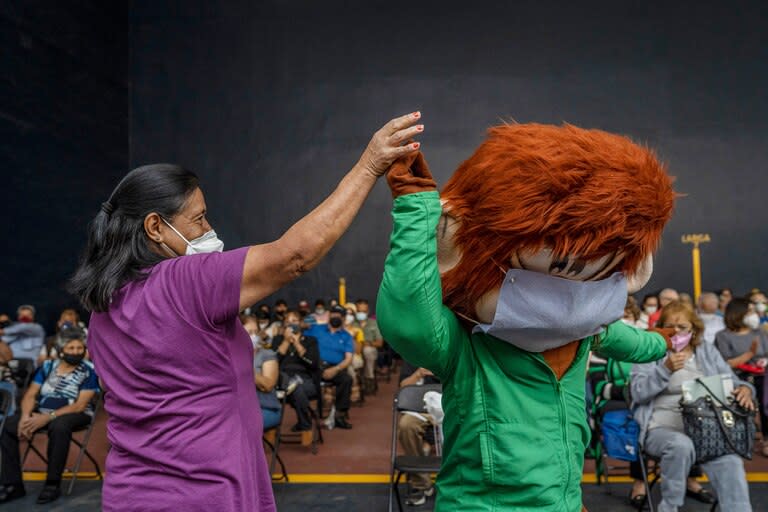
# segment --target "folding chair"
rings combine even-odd
[[[96,473],[96,479],[102,480],[103,476],[99,465],[87,448],[95,423],[96,418],[101,404],[101,393],[96,393],[91,401],[93,412],[90,422],[86,426],[74,430],[73,434],[79,432],[84,432],[82,441],[80,441],[73,436],[70,441],[80,448],[75,464],[70,471],[71,477],[66,493],[67,496],[71,494],[81,466],[84,457],[88,458],[94,466]],[[47,431],[47,426],[35,432],[29,442],[22,458],[22,468],[31,450],[47,465],[47,459],[33,444],[35,437],[39,434]]]
[[[643,509],[647,502],[650,512],[655,512],[656,507],[652,495],[652,491],[657,482],[661,479],[660,458],[648,454],[641,446],[640,455],[640,460],[646,492],[645,499],[640,505],[639,510]],[[710,512],[715,512],[719,505],[719,501],[715,496],[715,501],[710,508]],[[650,468],[646,461],[652,462],[654,464]],[[652,478],[649,481],[649,472]]]
[[[402,512],[402,504],[398,486],[403,475],[407,473],[436,473],[440,471],[442,456],[397,456],[397,448],[400,413],[408,411],[412,412],[425,413],[424,395],[430,391],[442,392],[442,387],[439,383],[419,386],[407,386],[399,389],[393,400],[393,416],[391,454],[391,467],[388,511],[393,512],[393,494],[397,496],[398,510]],[[441,439],[439,432],[435,426],[435,440],[438,453],[441,453],[440,447]]]
[[[281,443],[282,433],[282,425],[285,414],[286,394],[285,390],[279,389],[276,393],[281,406],[280,415],[280,419],[277,425],[269,429],[264,431],[262,439],[264,443],[268,446],[272,453],[269,470],[274,482],[274,473],[275,463],[278,462],[281,468],[281,477],[277,481],[285,480],[285,483],[289,481],[288,475],[284,464],[279,454],[279,448]],[[270,441],[270,438],[274,438],[274,442]]]
[[[593,423],[593,443],[592,452],[595,462],[596,481],[599,486],[603,483],[609,484],[609,473],[614,471],[613,476],[625,476],[629,474],[629,465],[611,465],[608,460],[602,437],[602,424],[604,416],[608,412],[627,409],[631,411],[629,392],[629,376],[630,364],[609,359],[605,364],[590,369],[590,377],[598,377],[594,387],[594,400],[591,412]],[[604,394],[608,394],[611,398],[606,398]]]

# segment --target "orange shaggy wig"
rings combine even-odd
[[[501,285],[504,275],[494,262],[506,268],[513,253],[523,250],[537,251],[545,246],[552,247],[555,256],[577,255],[588,261],[619,252],[625,255],[618,269],[633,274],[645,258],[656,250],[665,224],[671,216],[675,197],[671,178],[651,150],[636,144],[626,137],[597,130],[586,130],[570,125],[515,124],[492,127],[487,138],[469,159],[460,166],[445,186],[440,197],[447,201],[448,212],[462,222],[453,240],[463,256],[457,265],[442,276],[444,301],[452,310],[474,316],[474,304],[487,292]]]

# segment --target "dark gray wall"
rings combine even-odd
[[[60,309],[77,304],[63,289],[64,282],[73,271],[85,241],[86,225],[128,165],[128,95],[127,76],[128,48],[128,2],[10,0],[0,2],[0,171],[3,175],[0,190],[0,226],[1,250],[0,310],[15,315],[15,308],[23,302],[37,305],[40,319],[50,328]]]
[[[666,231],[651,289],[668,285],[687,290],[691,288],[689,248],[680,243],[681,233],[710,232],[714,241],[703,248],[704,288],[733,286],[739,294],[754,286],[768,286],[763,250],[766,147],[768,124],[766,10],[761,1],[709,8],[700,2],[685,6],[678,3],[616,2],[602,4],[465,2],[458,8],[447,3],[407,2],[368,3],[363,7],[345,2],[209,1],[201,2],[134,2],[131,17],[131,166],[157,161],[178,161],[200,173],[214,224],[230,248],[274,239],[325,197],[357,158],[373,130],[394,115],[421,108],[427,128],[423,148],[441,184],[482,139],[486,128],[503,120],[570,123],[624,133],[657,148],[684,194]],[[384,183],[377,187],[352,227],[319,267],[280,294],[290,299],[333,294],[337,276],[347,276],[350,296],[375,296],[388,243],[390,198]]]

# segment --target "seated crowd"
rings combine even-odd
[[[285,391],[287,403],[296,411],[297,423],[290,428],[294,432],[309,432],[312,428],[313,411],[311,401],[320,399],[324,388],[333,388],[333,426],[343,429],[351,429],[349,410],[353,402],[362,402],[364,395],[376,393],[376,372],[387,364],[386,348],[375,319],[368,317],[369,303],[364,299],[342,305],[331,299],[328,304],[322,299],[318,299],[312,312],[309,308],[309,301],[300,300],[296,309],[289,309],[285,300],[277,300],[273,307],[263,304],[247,309],[241,316],[241,320],[254,345],[254,379],[260,395],[265,430],[274,427],[279,421],[274,412],[281,407],[274,390],[279,388]]]
[[[646,453],[658,460],[662,476],[660,510],[678,510],[686,495],[711,504],[716,498],[695,479],[706,472],[722,505],[732,510],[751,510],[743,462],[736,455],[724,456],[697,466],[693,445],[683,431],[680,408],[681,384],[684,380],[724,373],[732,373],[735,400],[748,407],[756,406],[761,455],[768,457],[767,391],[764,373],[768,360],[768,300],[763,292],[754,289],[746,298],[734,297],[730,289],[702,293],[695,304],[690,296],[668,288],[637,301],[629,296],[623,321],[640,329],[667,328],[691,337],[689,344],[654,363],[633,366],[626,385],[641,432],[640,441]],[[300,433],[310,432],[322,413],[324,389],[334,398],[326,406],[334,411],[329,428],[351,429],[350,406],[377,391],[377,377],[391,370],[393,354],[384,341],[367,300],[344,304],[318,299],[311,310],[309,301],[301,299],[293,309],[283,300],[246,309],[240,317],[254,348],[254,384],[260,398],[265,432],[281,423],[281,392],[296,414],[297,422],[286,429]],[[14,399],[0,437],[2,468],[0,475],[0,504],[24,496],[19,445],[20,439],[30,440],[36,432],[47,431],[47,479],[37,502],[46,503],[59,497],[61,479],[73,432],[87,424],[94,413],[92,399],[99,390],[95,369],[87,359],[87,328],[74,308],[63,310],[50,337],[35,319],[35,307],[24,304],[17,309],[15,322],[7,315],[0,313],[0,388],[9,391]],[[405,455],[423,455],[434,442],[429,415],[402,414],[399,420],[399,442]],[[429,474],[409,474],[407,505],[422,505],[434,491]],[[415,368],[403,360],[399,386],[440,383],[427,368]],[[635,480],[629,497],[631,505],[641,505],[645,491],[640,465],[634,462],[629,468]],[[35,369],[26,389],[19,389],[20,359]]]
[[[743,462],[737,455],[726,455],[699,465],[695,464],[697,458],[692,441],[684,432],[680,402],[683,381],[720,374],[730,375],[734,385],[733,400],[746,408],[755,410],[760,453],[768,458],[768,425],[766,396],[765,369],[768,364],[768,320],[765,294],[755,288],[744,298],[734,297],[729,288],[716,293],[702,292],[695,305],[689,295],[667,288],[656,294],[646,295],[640,303],[629,297],[625,309],[624,322],[639,328],[666,328],[691,341],[677,351],[673,350],[662,360],[646,364],[624,365],[628,380],[624,394],[615,394],[607,387],[601,389],[605,399],[629,399],[634,416],[640,427],[639,440],[646,454],[658,461],[661,474],[661,501],[656,510],[673,511],[682,506],[686,496],[711,504],[718,500],[722,510],[751,510],[748,488]],[[630,504],[640,509],[645,499],[645,486],[639,461],[630,464],[630,473],[634,481],[629,497]],[[702,475],[702,471],[707,474],[716,494],[704,489],[696,478]],[[598,352],[594,361],[601,362]]]

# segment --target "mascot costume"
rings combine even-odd
[[[392,241],[376,306],[382,335],[409,363],[430,369],[443,383],[444,432],[443,463],[437,482],[436,511],[580,511],[583,457],[590,435],[585,412],[585,377],[588,354],[594,347],[615,360],[642,363],[662,359],[669,346],[669,332],[639,331],[620,322],[628,293],[637,291],[649,280],[663,227],[671,216],[675,197],[671,179],[652,152],[622,136],[565,125],[516,124],[494,127],[474,154],[460,166],[440,194],[421,153],[394,163],[387,176],[394,197]]]

